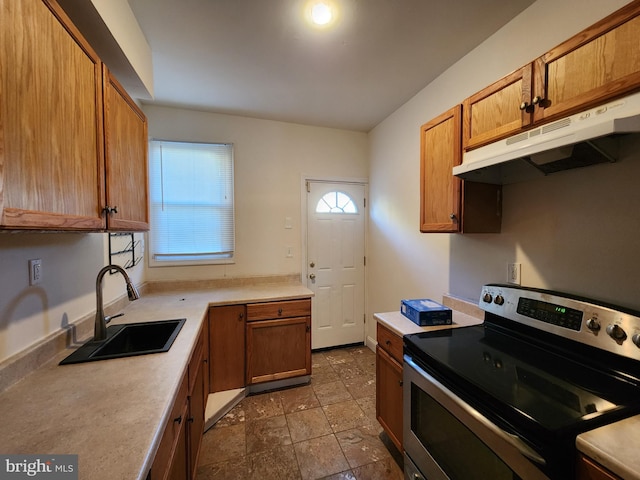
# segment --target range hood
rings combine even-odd
[[[453,174],[466,180],[484,183],[501,184],[515,183],[541,177],[555,172],[607,162],[613,162],[617,160],[619,134],[640,133],[640,92],[639,92],[539,127],[464,153],[462,164],[454,167]]]

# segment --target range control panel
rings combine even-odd
[[[618,307],[602,304],[595,300],[585,299],[559,292],[498,284],[489,284],[484,286],[480,297],[479,306],[486,311],[511,320],[630,358],[640,360],[640,313]]]

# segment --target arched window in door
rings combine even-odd
[[[327,213],[350,214],[357,214],[358,212],[356,204],[353,201],[348,195],[342,192],[333,191],[324,195],[318,202],[315,209],[316,213]]]

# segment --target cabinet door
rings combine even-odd
[[[198,457],[203,434],[205,410],[205,405],[204,378],[205,368],[204,358],[200,355],[197,362],[193,363],[198,372],[196,376],[193,389],[189,398],[188,436],[189,478],[193,479],[196,477]]]
[[[149,230],[148,199],[147,152],[148,154],[147,121],[143,113],[105,66],[104,71],[104,106],[106,185],[106,206],[108,207],[107,222],[109,230],[140,231]]]
[[[576,473],[576,480],[621,480],[621,478],[610,472],[600,465],[591,459],[585,456],[580,454],[578,458]]]
[[[0,21],[0,150],[0,228],[86,230],[99,230],[105,227],[102,211],[102,190],[100,181],[104,166],[103,145],[102,95],[101,62],[54,0],[10,0],[2,3]]]
[[[421,179],[420,232],[458,232],[460,228],[459,218],[460,216],[461,180],[452,174],[452,168],[461,162],[461,138],[460,134],[461,122],[461,106],[458,105],[421,127]]]
[[[640,2],[634,1],[548,52],[535,61],[535,96],[542,99],[535,109],[534,122],[545,121],[569,115],[638,89],[640,85],[640,57],[638,53],[640,41]]]
[[[187,438],[187,426],[186,417],[188,409],[187,403],[185,401],[182,416],[183,421],[180,423],[177,442],[173,455],[170,462],[168,473],[168,480],[188,480]]]
[[[209,311],[209,321],[210,343],[209,347],[210,363],[210,392],[216,392],[245,387],[245,305],[231,305],[211,307]]]
[[[378,421],[383,427],[389,437],[398,449],[402,452],[403,424],[403,401],[402,366],[397,362],[379,346],[376,349],[376,413]]]
[[[280,380],[293,377],[311,374],[311,350],[310,317],[298,317],[286,319],[247,322],[247,383],[252,384],[269,381]]]
[[[532,64],[529,64],[510,74],[472,96],[464,100],[463,107],[464,114],[463,133],[463,149],[468,150],[489,143],[516,133],[532,123],[531,89],[532,85]]]

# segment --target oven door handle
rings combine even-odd
[[[411,367],[414,370],[427,381],[436,387],[451,401],[468,414],[473,417],[485,427],[517,449],[523,455],[527,458],[540,465],[546,465],[546,460],[542,457],[519,437],[504,430],[495,424],[475,409],[461,399],[433,377],[427,373],[405,354],[404,359]]]

